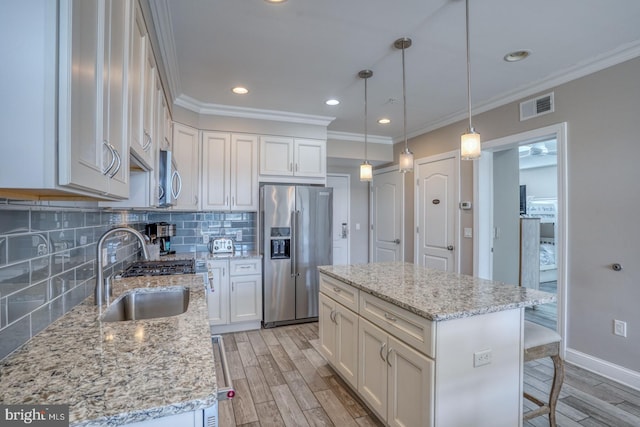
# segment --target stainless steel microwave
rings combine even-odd
[[[173,156],[171,151],[165,150],[160,150],[159,167],[159,206],[166,207],[175,205],[178,198],[179,198],[182,188],[182,180],[174,157]]]

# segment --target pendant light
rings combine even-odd
[[[368,137],[367,132],[367,88],[367,81],[374,73],[370,70],[363,70],[358,73],[358,76],[364,80],[364,145],[364,162],[360,166],[360,181],[364,182],[368,182],[372,181],[372,165],[368,162],[367,157],[367,142]]]
[[[481,154],[481,143],[480,134],[476,132],[472,124],[471,101],[471,88],[470,65],[469,17],[469,0],[466,0],[466,50],[467,72],[467,83],[468,105],[469,126],[467,132],[461,136],[461,160],[474,160],[480,158]]]
[[[406,132],[406,88],[405,65],[405,49],[409,48],[412,44],[411,38],[400,38],[394,42],[394,47],[402,50],[402,65],[403,103],[403,134],[405,146],[404,150],[400,153],[399,160],[399,168],[400,172],[405,173],[413,171],[413,153],[408,148]]]

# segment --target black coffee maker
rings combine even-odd
[[[176,225],[163,222],[159,222],[157,223],[151,223],[146,225],[145,231],[152,244],[158,244],[160,247],[160,255],[174,254],[176,251],[171,249],[171,237],[176,235]]]

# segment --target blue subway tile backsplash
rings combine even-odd
[[[172,237],[172,249],[178,252],[206,252],[208,238],[224,237],[233,239],[237,251],[257,251],[257,212],[221,212],[117,211],[95,208],[55,208],[43,206],[37,202],[20,202],[13,205],[9,203],[0,204],[0,359],[7,356],[93,293],[96,273],[96,244],[102,234],[114,226],[127,225],[143,232],[148,222],[165,222],[176,224],[176,236]],[[105,267],[105,276],[120,270],[139,256],[139,244],[131,238],[126,242],[117,235],[106,242],[109,263]]]

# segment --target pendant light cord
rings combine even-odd
[[[471,108],[472,110],[471,93],[471,83],[470,60],[470,48],[469,25],[469,0],[466,0],[466,51],[467,73],[467,81],[468,103],[469,127],[469,133],[473,132],[472,119]]]
[[[367,127],[367,104],[368,106],[367,97],[367,82],[368,78],[364,78],[364,91],[365,89],[364,98],[365,102],[364,111],[364,117],[365,145],[365,151],[364,158],[365,164],[367,161],[367,134],[368,136]]]
[[[405,48],[403,42],[402,49],[402,60],[403,82],[403,131],[405,146],[405,150],[408,150],[406,129],[407,125],[406,102],[406,88],[405,65]]]

